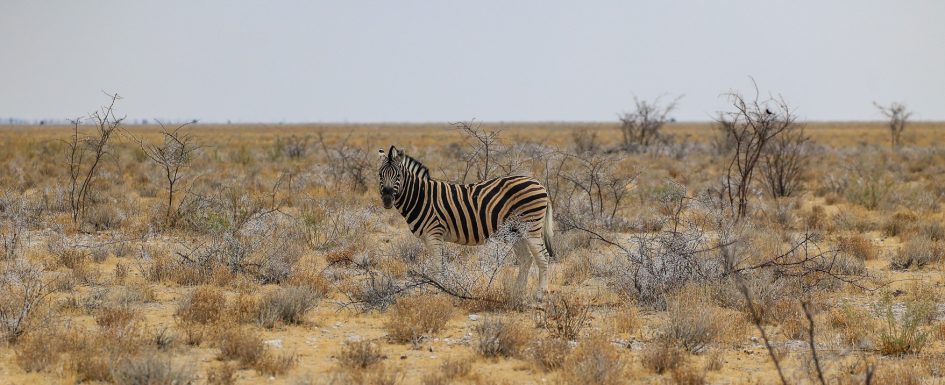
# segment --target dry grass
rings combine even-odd
[[[389,310],[389,318],[385,326],[389,337],[393,342],[418,344],[424,336],[435,335],[445,326],[455,311],[451,302],[446,296],[411,296],[398,299]]]
[[[470,292],[484,301],[462,301],[420,290],[362,292],[386,312],[333,311],[363,289],[370,275],[404,289],[424,250],[394,212],[379,210],[371,149],[397,144],[429,165],[438,177],[455,178],[462,173],[469,143],[441,125],[329,125],[211,126],[192,126],[206,150],[195,155],[192,171],[200,176],[184,195],[179,224],[164,225],[162,178],[131,143],[117,141],[95,187],[89,213],[81,223],[71,222],[61,142],[69,133],[57,127],[0,129],[0,241],[6,241],[13,224],[11,202],[23,202],[27,243],[13,254],[0,249],[0,277],[15,263],[27,262],[42,266],[39,283],[46,285],[47,296],[0,350],[0,367],[7,382],[165,383],[194,381],[213,384],[264,383],[271,376],[313,374],[297,384],[496,384],[546,380],[577,384],[644,382],[691,384],[738,382],[745,372],[772,373],[769,359],[744,351],[755,344],[747,334],[744,301],[728,282],[695,284],[656,307],[613,285],[614,248],[558,221],[553,245],[559,254],[550,268],[552,293],[542,305],[516,301],[512,286],[516,266],[507,260],[487,289],[473,285]],[[746,274],[766,328],[776,341],[806,338],[807,324],[796,303],[799,292],[817,299],[817,339],[826,346],[822,360],[836,383],[862,384],[864,371],[853,359],[879,363],[873,383],[931,383],[942,377],[941,355],[945,326],[927,306],[943,302],[939,272],[945,251],[945,234],[939,198],[945,193],[939,123],[916,123],[915,142],[897,151],[885,150],[886,132],[878,124],[811,124],[816,147],[803,192],[785,200],[753,195],[744,233],[732,234],[748,242],[737,247],[749,263],[784,248],[808,229],[817,234],[819,249],[840,249],[843,272],[866,272],[880,281],[859,281],[868,287],[892,279],[897,296],[869,311],[876,294],[818,277],[789,278],[770,271]],[[712,150],[709,125],[684,123],[668,125],[666,143],[646,154],[622,153],[617,169],[648,176],[625,186],[628,194],[614,220],[600,226],[605,236],[665,235],[672,229],[656,204],[670,177],[696,199],[724,175],[722,158]],[[514,146],[513,172],[544,178],[557,162],[528,159],[536,149],[573,151],[572,132],[580,129],[596,140],[582,144],[604,157],[620,134],[608,124],[483,124],[501,129],[500,142]],[[778,350],[788,373],[810,373],[804,348],[787,355]],[[452,274],[477,267],[473,249],[461,248]],[[559,217],[568,201],[568,183],[551,192]],[[681,214],[693,224],[713,220],[706,210],[696,208]],[[356,153],[343,165],[326,154],[342,148],[342,142]],[[373,342],[330,345],[323,351],[328,340],[339,341],[352,334],[371,337]],[[153,128],[128,128],[149,143],[160,140]],[[348,164],[362,164],[368,188],[358,185]],[[465,320],[452,306],[474,313],[487,312],[480,321]],[[2,310],[14,309],[16,294],[0,297]],[[719,256],[708,252],[698,260],[711,269]],[[263,338],[286,340],[286,351],[263,343]],[[312,144],[316,134],[323,134],[327,149]],[[384,353],[403,352],[407,359],[385,359]],[[903,287],[909,281],[929,282],[923,287]],[[612,344],[598,334],[613,331]],[[563,170],[574,172],[576,163],[564,163]],[[698,290],[715,290],[710,301]],[[642,380],[634,370],[638,361],[643,367]]]

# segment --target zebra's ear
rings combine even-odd
[[[382,159],[386,157],[386,154],[384,150],[383,149],[379,149],[378,151],[379,157],[380,158]]]
[[[389,150],[389,159],[392,161],[399,161],[401,157],[403,154],[403,152],[398,150],[392,145]]]

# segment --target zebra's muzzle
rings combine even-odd
[[[389,209],[393,207],[393,202],[394,198],[392,194],[390,195],[383,195],[381,196],[384,208]]]

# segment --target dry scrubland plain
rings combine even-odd
[[[790,383],[820,383],[811,338],[826,382],[840,384],[942,383],[945,379],[945,304],[943,199],[945,195],[945,124],[915,123],[907,127],[902,148],[891,150],[886,126],[872,123],[811,123],[800,188],[789,197],[772,199],[759,170],[751,187],[748,216],[735,224],[717,193],[731,154],[713,124],[670,124],[662,130],[667,139],[643,152],[612,151],[622,137],[615,124],[482,124],[482,130],[501,130],[487,166],[481,156],[466,162],[477,141],[448,125],[195,125],[183,129],[199,147],[184,160],[168,211],[168,177],[138,141],[163,147],[159,127],[128,126],[111,136],[94,178],[71,200],[69,144],[73,127],[0,127],[0,384],[86,383],[466,384],[779,383],[772,354]],[[518,301],[506,290],[517,269],[507,243],[497,240],[479,248],[449,247],[446,262],[427,257],[397,212],[382,210],[376,186],[376,150],[395,144],[426,164],[440,179],[475,181],[478,174],[528,173],[548,186],[555,204],[557,256],[550,267],[552,293],[541,303]],[[86,152],[77,175],[80,189],[93,154]],[[79,135],[94,135],[95,126],[84,126]],[[73,201],[82,205],[73,220]]]

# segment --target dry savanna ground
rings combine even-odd
[[[941,207],[945,196],[945,123],[910,123],[898,148],[891,148],[887,127],[879,123],[807,123],[798,171],[788,196],[774,197],[769,179],[774,170],[759,164],[746,190],[746,209],[740,216],[725,187],[728,166],[737,152],[717,124],[668,123],[653,144],[625,149],[618,124],[472,124],[468,130],[447,124],[321,125],[190,125],[164,135],[158,126],[113,125],[107,116],[100,125],[0,128],[0,384],[81,383],[156,384],[602,384],[647,383],[780,384],[776,361],[788,383],[875,384],[942,383],[945,379],[945,225]],[[555,206],[556,232],[549,293],[541,303],[509,291],[517,267],[505,233],[479,248],[449,246],[441,259],[426,254],[397,212],[382,210],[378,193],[376,150],[394,144],[426,164],[436,178],[459,182],[510,174],[531,174],[548,187]],[[533,271],[528,291],[537,285]]]

